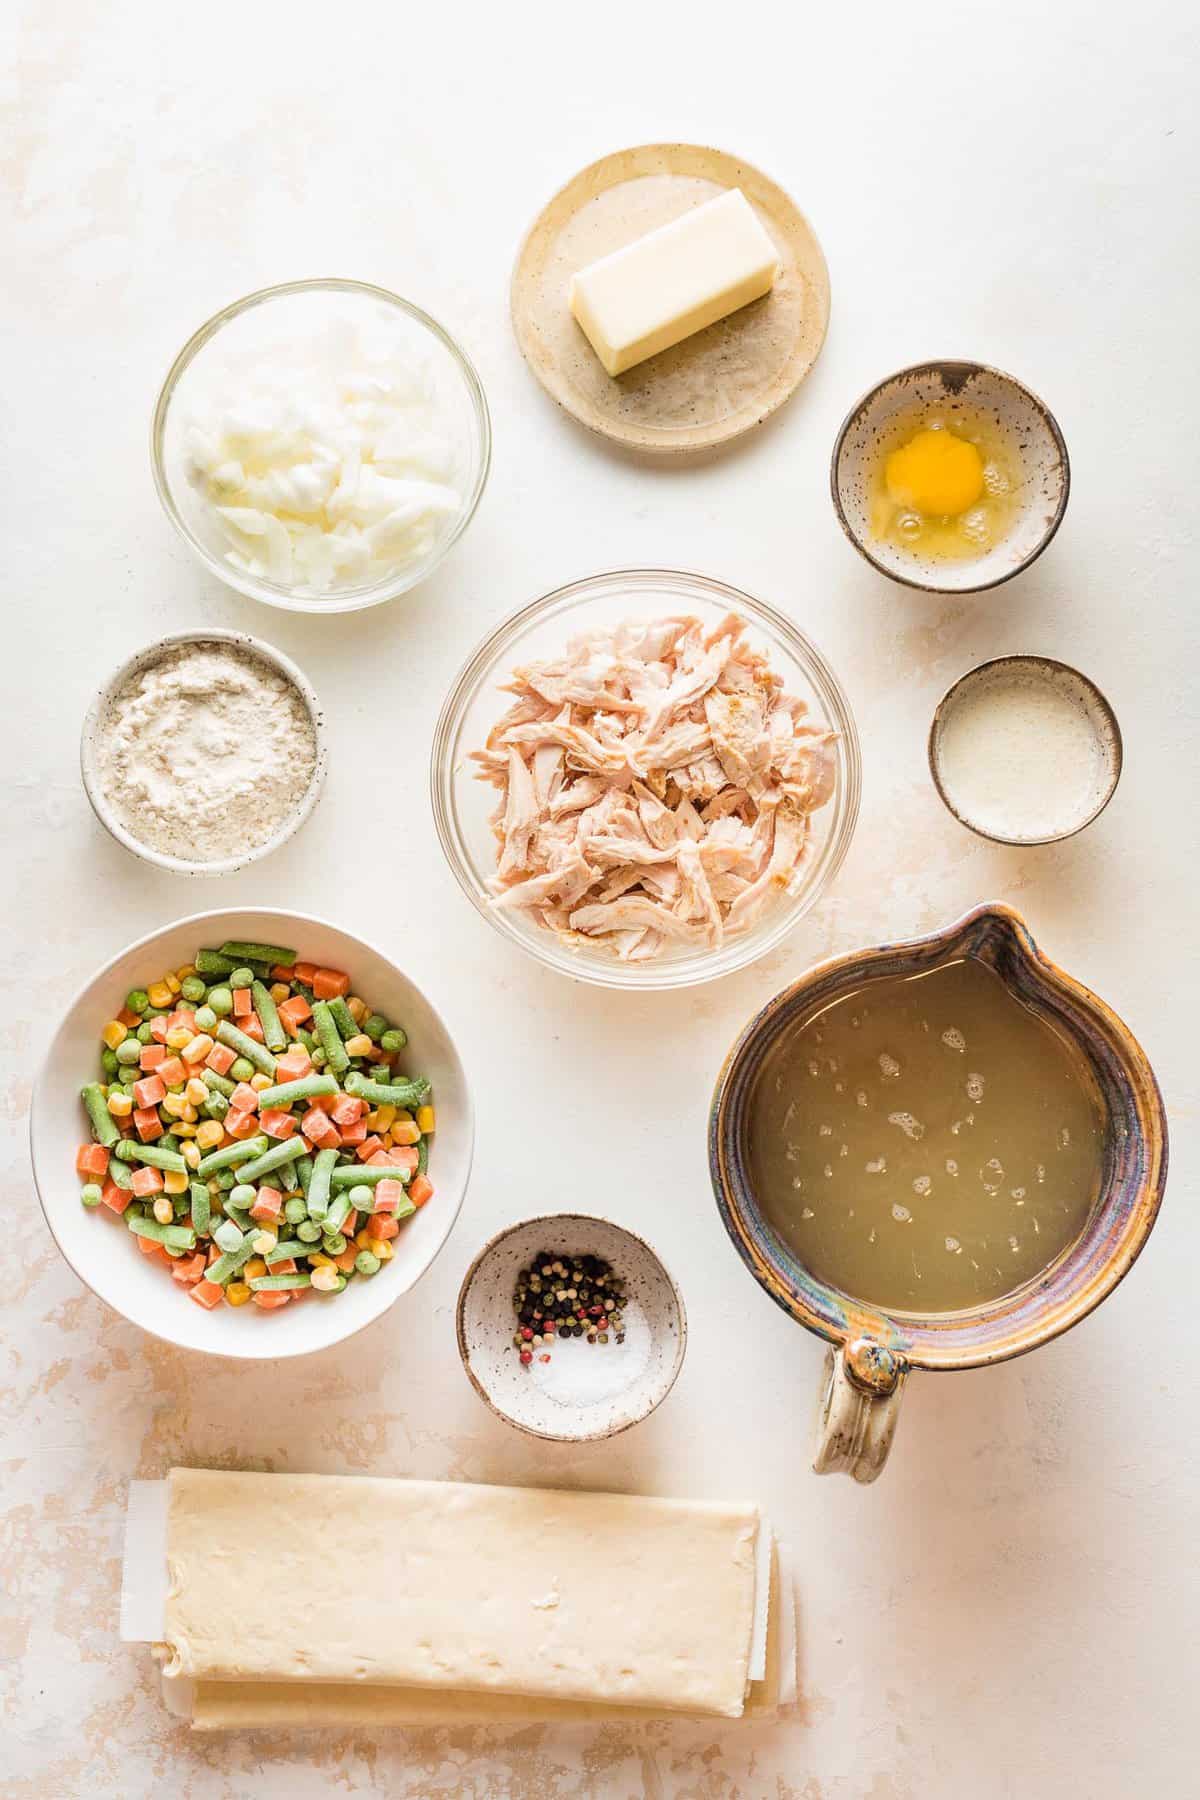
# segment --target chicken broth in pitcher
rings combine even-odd
[[[1034,1278],[1079,1236],[1098,1195],[1102,1169],[1102,1118],[1094,1081],[1080,1051],[1012,995],[990,966],[968,957],[918,976],[872,980],[786,1030],[764,1060],[751,1105],[748,1139],[751,1178],[760,1205],[781,1237],[816,1279],[864,1301],[893,1311],[941,1313],[987,1304]]]

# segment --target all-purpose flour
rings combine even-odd
[[[201,862],[216,862],[256,849],[270,839],[300,803],[312,779],[317,752],[314,730],[301,696],[281,674],[242,648],[215,641],[175,647],[127,682],[110,704],[98,746],[98,773],[107,801],[128,833],[153,851]]]

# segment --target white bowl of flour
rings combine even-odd
[[[323,719],[316,693],[296,664],[262,641],[239,632],[209,629],[166,636],[126,661],[96,696],[85,719],[80,747],[83,785],[96,816],[118,842],[150,864],[189,875],[229,874],[271,853],[295,833],[313,810],[325,776],[326,752]]]

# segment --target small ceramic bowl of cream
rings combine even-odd
[[[326,770],[325,729],[317,695],[298,666],[268,644],[240,632],[213,629],[176,634],[153,643],[123,663],[95,697],[86,715],[81,740],[81,771],[86,795],[98,819],[120,844],[150,864],[187,875],[226,875],[266,856],[293,835],[310,815],[320,794]]]
[[[1030,845],[1055,842],[1080,832],[1104,810],[1119,781],[1123,758],[1121,731],[1111,705],[1095,684],[1078,670],[1048,657],[1015,654],[991,660],[970,671],[951,686],[935,710],[928,743],[930,769],[938,793],[951,812],[973,832],[1003,844]]]
[[[365,283],[325,278],[267,288],[234,303],[203,325],[180,351],[161,390],[152,425],[152,462],[158,494],[171,522],[211,573],[251,597],[291,611],[340,612],[366,608],[407,591],[431,573],[468,526],[484,488],[490,460],[490,422],[482,387],[468,356],[437,321],[401,297]]]
[[[893,580],[930,593],[968,593],[996,587],[1030,565],[1052,540],[1065,511],[1070,487],[1069,464],[1062,432],[1046,404],[1013,376],[977,362],[938,360],[909,367],[886,378],[856,403],[843,423],[831,457],[831,484],[834,506],[844,532],[866,561]]]

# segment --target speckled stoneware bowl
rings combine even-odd
[[[487,1243],[468,1267],[457,1301],[457,1340],[464,1368],[478,1394],[498,1417],[531,1435],[550,1440],[584,1442],[614,1436],[649,1415],[671,1390],[682,1364],[688,1334],[682,1294],[654,1251],[637,1235],[609,1221],[589,1215],[566,1213],[540,1216],[507,1228]],[[540,1250],[601,1257],[626,1281],[625,1344],[589,1345],[583,1338],[546,1347],[551,1362],[522,1365],[513,1341],[517,1326],[512,1301],[517,1274]]]
[[[710,1166],[719,1212],[741,1258],[777,1304],[830,1345],[814,1466],[821,1472],[842,1470],[865,1482],[879,1474],[891,1443],[904,1379],[910,1369],[955,1370],[984,1366],[1032,1350],[1077,1323],[1107,1296],[1132,1266],[1155,1222],[1166,1178],[1169,1143],[1162,1099],[1150,1065],[1133,1035],[1106,1004],[1041,954],[1022,918],[1010,908],[990,902],[941,932],[917,941],[873,947],[819,965],[769,1003],[741,1034],[721,1069],[708,1128]],[[1079,1045],[1094,1075],[1104,1118],[1102,1189],[1082,1235],[1034,1280],[988,1305],[948,1314],[889,1313],[815,1280],[778,1235],[755,1199],[749,1175],[746,1139],[753,1090],[766,1053],[787,1026],[874,979],[916,975],[968,955],[993,968],[1015,997]]]
[[[935,593],[977,592],[997,586],[1030,565],[1053,539],[1065,511],[1070,487],[1069,460],[1061,430],[1046,404],[1010,374],[972,361],[936,360],[906,368],[881,381],[851,408],[838,434],[831,458],[831,491],[837,516],[850,542],[876,570],[905,585]],[[870,526],[870,490],[873,477],[900,419],[938,414],[953,423],[954,413],[964,411],[991,415],[1016,451],[1022,474],[1017,511],[1001,541],[978,556],[954,562],[936,560],[875,538]]]
[[[327,767],[327,745],[323,711],[314,689],[298,665],[263,640],[239,631],[211,628],[176,633],[157,640],[123,662],[96,694],[85,716],[81,735],[80,764],[84,789],[95,816],[115,840],[130,852],[154,866],[190,876],[229,875],[271,854],[295,834],[311,814],[321,794]],[[231,857],[202,861],[180,858],[155,849],[138,839],[124,824],[105,791],[99,769],[99,752],[110,723],[115,700],[129,681],[152,667],[164,655],[185,646],[212,644],[229,647],[259,661],[291,686],[303,705],[313,731],[315,758],[311,778],[298,803],[265,842]]]

